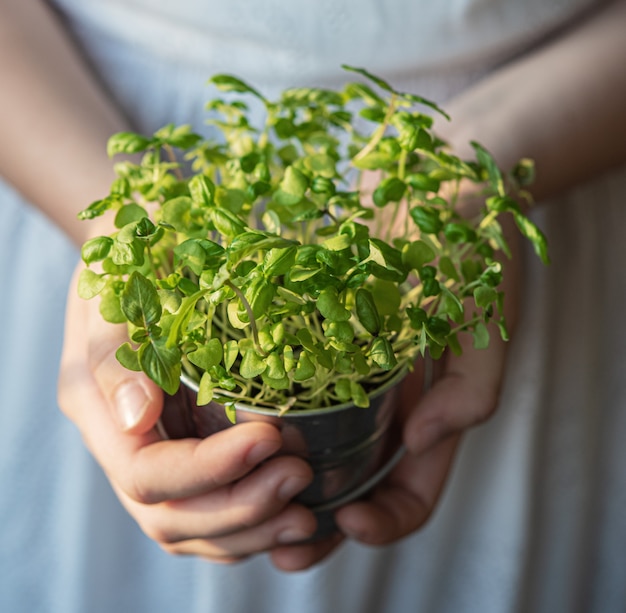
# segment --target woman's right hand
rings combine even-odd
[[[106,323],[101,318],[96,300],[84,301],[78,297],[76,288],[79,266],[69,290],[65,338],[59,382],[59,403],[66,416],[76,424],[92,454],[102,467],[121,502],[146,534],[169,553],[197,555],[214,561],[231,562],[312,536],[317,525],[313,514],[302,506],[291,502],[293,497],[305,488],[312,479],[311,469],[302,459],[286,456],[270,458],[281,446],[281,434],[275,427],[264,423],[249,423],[238,425],[204,439],[163,440],[155,428],[163,403],[163,392],[141,373],[127,371],[115,359],[115,350],[125,339],[125,327]]]

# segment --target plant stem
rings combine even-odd
[[[258,330],[256,325],[256,321],[251,307],[244,295],[238,287],[229,280],[226,280],[224,284],[232,289],[244,307],[248,316],[254,344],[260,355],[264,356],[268,355],[263,351],[260,345],[258,334]]]
[[[360,161],[375,149],[384,136],[390,121],[396,109],[396,101],[397,97],[394,92],[391,97],[385,117],[383,121],[373,134],[372,137],[365,147],[354,156],[353,161]]]
[[[169,159],[172,163],[177,165],[173,170],[176,177],[179,181],[184,181],[184,177],[181,170],[178,166],[178,162],[175,155],[173,148],[169,144],[165,144],[164,149]]]

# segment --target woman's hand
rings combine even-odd
[[[275,427],[262,423],[241,424],[205,439],[163,440],[155,428],[163,403],[163,392],[142,374],[125,370],[115,359],[115,350],[125,339],[125,327],[103,323],[96,300],[88,302],[78,298],[76,288],[77,270],[69,291],[65,341],[59,385],[59,401],[63,411],[78,427],[89,449],[103,468],[120,500],[145,533],[170,553],[198,555],[215,561],[228,562],[309,537],[316,529],[316,521],[311,512],[290,500],[311,482],[311,468],[303,461],[294,457],[269,458],[281,447],[281,435]]]

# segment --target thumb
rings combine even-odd
[[[154,427],[160,416],[163,405],[163,391],[143,373],[130,371],[121,365],[115,355],[119,346],[128,340],[125,326],[111,324],[104,321],[96,308],[96,304],[92,301],[89,305],[88,319],[87,362],[97,384],[111,409],[122,430],[135,434],[145,433]]]

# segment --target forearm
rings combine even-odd
[[[87,227],[76,219],[77,212],[94,200],[107,194],[113,177],[112,166],[106,155],[106,141],[111,134],[126,127],[123,118],[106,98],[52,13],[40,0],[0,0],[0,72],[3,76],[3,94],[0,98],[0,132],[3,136],[3,145],[0,149],[0,174],[63,229],[79,245],[86,235]]]
[[[626,1],[621,0],[610,5],[593,18],[528,56],[504,67],[476,85],[446,106],[453,122],[441,126],[440,133],[454,144],[477,140],[491,151],[502,167],[509,167],[522,157],[534,158],[537,170],[537,178],[533,191],[536,201],[551,197],[626,162],[626,71],[623,66],[626,53]]]

